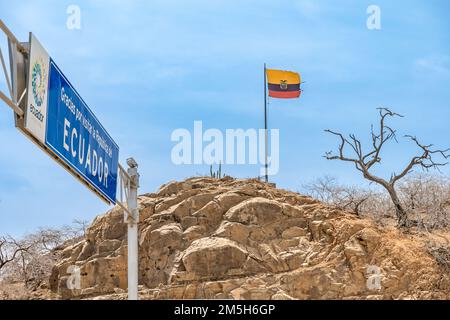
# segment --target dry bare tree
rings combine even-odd
[[[59,254],[58,248],[62,248],[79,240],[83,235],[85,231],[87,223],[81,220],[75,220],[72,225],[66,225],[59,228],[40,228],[35,232],[26,235],[19,240],[16,240],[10,237],[0,237],[0,266],[5,266],[4,270],[1,270],[4,277],[12,282],[23,281],[25,287],[32,290],[40,286],[47,279],[56,260]]]
[[[448,153],[450,149],[441,150],[439,149],[433,149],[431,144],[426,145],[419,142],[417,138],[413,136],[407,135],[405,137],[413,141],[422,153],[413,157],[402,171],[398,174],[392,173],[389,180],[384,179],[372,173],[373,166],[381,162],[381,158],[380,154],[384,145],[391,140],[397,141],[396,136],[396,131],[386,124],[386,118],[391,117],[402,116],[386,108],[378,108],[380,119],[378,132],[374,131],[373,124],[371,127],[371,146],[369,152],[364,152],[361,141],[353,134],[346,137],[341,133],[327,129],[324,131],[338,137],[340,141],[338,153],[334,155],[332,151],[325,153],[325,158],[329,160],[339,160],[353,163],[356,169],[361,172],[364,178],[376,183],[380,185],[386,189],[394,205],[397,219],[397,223],[399,227],[405,227],[409,225],[408,215],[399,198],[395,187],[396,183],[412,171],[414,167],[418,166],[425,170],[432,168],[438,168],[447,164],[434,161],[434,155],[439,155],[446,159],[450,156]],[[354,155],[350,156],[346,155],[346,147],[350,148]]]
[[[87,228],[88,228],[90,224],[89,221],[85,220],[78,219],[74,219],[72,222],[72,229],[75,231],[76,235],[76,236],[80,236],[84,237],[86,234]]]
[[[19,254],[23,252],[26,252],[31,247],[27,246],[24,246],[18,242],[13,238],[10,236],[6,236],[8,237],[0,237],[0,270],[8,264],[14,261],[18,255]]]

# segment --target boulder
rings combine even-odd
[[[213,278],[218,276],[222,276],[232,269],[240,268],[244,265],[248,253],[234,241],[224,238],[215,237],[211,238],[208,237],[195,240],[186,250],[183,256],[183,263],[186,271],[202,276]]]

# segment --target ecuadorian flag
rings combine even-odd
[[[301,79],[300,74],[295,72],[279,70],[270,69],[266,69],[267,78],[269,94],[270,97],[279,98],[299,98],[301,91],[300,87]]]

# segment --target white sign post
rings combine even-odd
[[[85,103],[35,37],[31,33],[28,44],[20,42],[0,19],[0,28],[7,37],[9,47],[10,77],[8,74],[5,61],[0,49],[0,60],[10,97],[0,90],[0,99],[14,111],[16,126],[29,138],[84,184],[97,194],[101,199],[111,204],[118,204],[124,211],[124,218],[128,226],[128,300],[138,300],[138,229],[139,215],[137,198],[139,183],[138,165],[132,157],[126,161],[129,167],[126,172],[118,162],[118,147]],[[117,180],[120,180],[120,194],[118,199],[117,190]],[[125,191],[125,201],[122,195]],[[85,141],[87,145],[84,153]]]
[[[138,229],[139,215],[137,199],[139,183],[139,175],[137,169],[138,166],[132,157],[126,161],[129,167],[127,171],[130,178],[130,187],[127,201],[129,214],[127,218],[128,230],[128,300],[138,300]],[[126,211],[124,215],[128,215]]]
[[[138,165],[133,158],[128,158],[127,163],[129,168],[126,170],[119,164],[119,195],[116,203],[124,210],[124,221],[128,226],[127,238],[128,244],[128,300],[138,300],[138,229],[139,215],[137,194],[138,196],[139,180]]]

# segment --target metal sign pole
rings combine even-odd
[[[138,229],[139,215],[137,199],[139,183],[139,175],[137,169],[138,165],[133,158],[130,158],[126,161],[129,167],[127,172],[130,177],[129,192],[127,203],[129,213],[125,212],[125,215],[128,215],[127,223],[128,225],[128,300],[138,300]]]

